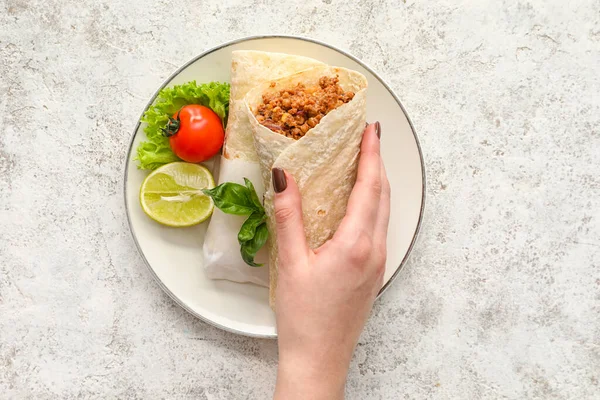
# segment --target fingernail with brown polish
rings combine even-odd
[[[284,191],[287,187],[287,183],[285,174],[282,168],[273,168],[272,171],[272,180],[273,188],[276,193],[280,193]]]
[[[375,127],[376,133],[379,139],[380,137],[381,139],[381,126],[379,121],[378,121],[375,123]]]

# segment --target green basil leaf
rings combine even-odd
[[[249,179],[245,178],[244,177],[245,184],[249,191],[251,200],[252,200],[253,204],[255,204],[258,209],[264,212],[264,209],[262,204],[258,197],[258,196],[254,187],[252,183]]]
[[[265,213],[261,212],[254,212],[248,217],[242,226],[239,232],[238,236],[238,240],[240,244],[250,240],[255,236],[258,226],[263,223],[266,219]]]
[[[243,260],[249,265],[253,267],[260,267],[264,264],[257,264],[253,261],[256,254],[265,243],[269,235],[266,223],[263,222],[256,230],[254,237],[250,240],[243,243],[240,250]]]
[[[260,211],[253,202],[249,191],[247,187],[236,183],[226,182],[212,189],[204,189],[203,193],[211,197],[216,206],[224,213],[238,215],[249,215],[256,211]]]

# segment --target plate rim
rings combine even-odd
[[[267,339],[277,339],[278,334],[256,334],[242,331],[222,325],[203,316],[188,306],[173,293],[161,280],[151,266],[141,248],[136,236],[129,211],[127,186],[129,167],[135,138],[140,126],[142,116],[155,100],[159,93],[177,76],[189,66],[207,55],[226,47],[243,42],[264,39],[271,39],[275,38],[300,40],[320,45],[336,51],[353,60],[372,74],[388,91],[400,107],[410,126],[418,150],[422,173],[422,198],[417,225],[410,244],[402,260],[390,278],[379,291],[376,299],[380,298],[395,280],[406,264],[418,238],[421,230],[426,200],[426,174],[423,154],[419,139],[413,124],[401,101],[385,80],[378,75],[371,67],[353,55],[344,50],[316,39],[297,35],[264,34],[248,36],[225,42],[208,49],[186,62],[170,75],[153,94],[138,118],[129,144],[124,165],[123,190],[125,211],[130,232],[139,254],[159,287],[178,305],[193,316],[210,325],[228,332],[248,337]]]

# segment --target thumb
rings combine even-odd
[[[302,206],[300,193],[297,184],[292,176],[280,168],[272,168],[272,181],[275,194],[274,201],[276,232],[280,259],[283,265],[307,257],[308,253],[308,247],[305,234],[302,213]]]

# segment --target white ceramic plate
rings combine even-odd
[[[392,189],[392,206],[388,242],[388,254],[384,286],[381,293],[389,286],[406,261],[416,238],[421,222],[424,204],[425,178],[422,156],[414,129],[397,97],[377,74],[354,57],[329,45],[304,38],[276,36],[260,36],[241,39],[221,45],[200,55],[182,67],[167,80],[150,100],[150,106],[161,88],[194,80],[198,82],[229,81],[232,50],[256,50],[287,53],[311,57],[331,65],[350,68],[362,73],[368,78],[367,121],[380,121],[382,128],[382,152]],[[138,124],[130,145],[125,170],[125,199],[130,228],[141,255],[163,290],[182,307],[197,317],[213,325],[232,332],[250,336],[272,338],[277,336],[274,315],[268,304],[268,289],[259,286],[206,279],[202,265],[202,245],[207,222],[196,227],[175,229],[159,225],[146,216],[141,209],[138,198],[140,185],[148,172],[138,170],[134,159],[137,146],[144,138],[143,125]]]

